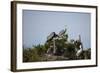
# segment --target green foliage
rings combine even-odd
[[[76,55],[75,48],[74,44],[70,43],[69,42],[66,46],[64,54],[64,56],[69,58],[70,59],[75,59],[75,53]]]
[[[43,56],[46,51],[46,49],[44,45],[36,45],[38,46],[33,46],[33,50],[35,47],[35,51],[37,51],[37,53],[39,56]]]
[[[24,49],[23,52],[23,62],[30,62],[41,61],[41,59],[45,54],[46,50],[45,46],[41,45],[36,45],[38,46],[32,46],[34,47],[30,49],[28,48]]]
[[[58,56],[54,56],[54,54],[51,58],[50,56],[48,60],[46,54],[46,53],[48,49],[50,46],[51,45],[53,45],[53,41],[51,40],[47,42],[43,45],[39,45],[41,44],[37,45],[33,45],[33,47],[31,48],[24,48],[23,51],[23,62],[33,62],[42,61],[57,60],[67,60],[65,59],[70,60],[75,60],[76,59],[76,55],[74,54],[76,54],[75,49],[75,45],[73,43],[69,42],[68,41],[68,34],[66,34],[66,31],[61,37],[60,35],[60,39],[56,39],[55,42],[56,48],[57,48],[56,52],[58,53],[60,53],[56,55]],[[83,51],[83,52],[78,59],[90,59],[91,57],[91,49],[87,49],[89,50]],[[60,54],[62,56],[59,56],[59,54]],[[65,52],[62,52],[63,51]]]

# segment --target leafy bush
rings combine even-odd
[[[45,60],[46,49],[45,45],[36,45],[38,46],[33,46],[33,48],[27,48],[23,49],[23,62],[33,62],[38,61]]]
[[[69,58],[70,59],[75,59],[75,55],[76,51],[75,53],[75,48],[74,44],[70,43],[68,43],[65,49],[64,56]]]
[[[90,59],[91,57],[91,49],[89,49],[85,51],[83,51],[81,55],[77,58],[76,56],[75,45],[73,43],[69,42],[68,41],[68,33],[67,35],[65,31],[64,33],[61,37],[60,35],[60,39],[56,39],[55,41],[56,49],[56,53],[50,57],[48,58],[47,59],[46,53],[48,49],[49,47],[50,49],[50,45],[53,45],[53,41],[52,40],[48,41],[46,41],[44,45],[39,45],[41,44],[37,45],[33,45],[33,47],[31,48],[24,48],[23,51],[23,62],[32,62],[43,61],[58,60],[67,60],[65,59],[69,60],[82,59]]]

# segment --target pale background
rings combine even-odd
[[[10,33],[11,35],[10,31],[11,27],[10,29],[10,7],[11,9],[10,5],[10,1],[13,1],[11,0],[0,0],[0,73],[12,73],[10,70]],[[35,71],[34,73],[84,73],[88,72],[92,73],[96,72],[94,73],[99,73],[100,71],[100,65],[97,67],[85,68],[69,69],[54,70],[40,71]],[[100,1],[98,0],[29,0],[31,1],[46,2],[62,3],[72,4],[76,4],[89,5],[99,5],[100,8]],[[32,73],[34,72],[32,71],[28,72],[25,72],[26,73]],[[99,32],[100,30],[100,25],[98,25],[99,31],[98,29]],[[100,43],[99,40],[100,42],[100,38],[98,38],[98,43]],[[100,52],[100,51],[99,47],[100,47],[99,45],[98,48],[98,52]],[[98,33],[98,37],[100,37],[100,33]],[[100,62],[100,57],[98,58],[99,60],[99,64]],[[99,11],[98,13],[100,13],[100,9]],[[100,20],[99,22],[98,24],[100,23]],[[100,54],[100,53],[98,54],[99,56]],[[23,72],[21,72],[21,73],[25,73]],[[97,15],[100,16],[99,14]],[[99,18],[98,19],[99,21]]]
[[[44,44],[45,44],[46,40],[47,40],[47,36],[50,35],[51,32],[55,32],[57,34],[62,30],[66,28],[67,28],[68,38],[68,40],[74,39],[75,41],[79,36],[79,35],[81,36],[81,40],[83,44],[84,48],[82,49],[86,49],[91,48],[91,35],[90,37],[91,33],[91,15],[90,13],[80,12],[82,13],[76,12],[63,12],[43,11],[29,10],[25,9],[27,10],[23,10],[23,19],[22,24],[23,22],[22,27],[22,39],[23,39],[22,41],[24,48],[32,48],[33,45]]]

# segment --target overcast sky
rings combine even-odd
[[[49,11],[43,11],[27,10],[23,10],[23,27],[22,29],[23,35],[22,39],[23,37],[23,43],[24,47],[33,47],[31,46],[45,43],[46,40],[48,35],[52,32],[60,33],[58,32],[66,28],[67,25],[68,36],[69,34],[69,39],[77,39],[79,34],[81,35],[81,39],[83,43],[84,48],[90,48],[91,46],[91,39],[90,35],[92,34],[90,34],[91,26],[90,27],[91,22],[90,24],[91,20],[90,22],[91,15],[88,13],[67,12],[63,12]]]

